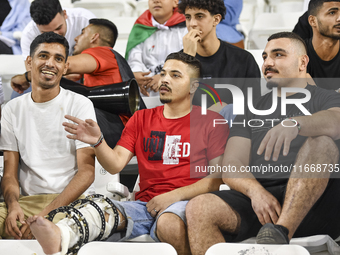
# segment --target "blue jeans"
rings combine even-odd
[[[186,225],[185,208],[188,201],[180,201],[175,203],[171,205],[155,218],[151,216],[146,207],[147,202],[137,201],[128,201],[122,202],[112,201],[120,212],[122,213],[127,221],[126,233],[119,241],[123,241],[137,237],[145,234],[149,234],[156,242],[160,242],[156,234],[157,219],[164,213],[173,213],[181,218]],[[113,240],[110,238],[111,242]]]

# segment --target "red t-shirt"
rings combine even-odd
[[[158,195],[196,182],[200,178],[190,178],[190,162],[193,169],[195,165],[203,166],[208,165],[209,160],[213,159],[224,153],[226,141],[229,134],[229,125],[217,125],[214,129],[213,124],[213,119],[222,119],[223,117],[217,113],[208,111],[208,115],[201,117],[200,112],[200,107],[194,106],[191,113],[181,118],[175,119],[166,119],[163,115],[164,105],[156,108],[137,111],[131,118],[127,124],[122,134],[121,138],[117,144],[129,150],[137,156],[140,178],[140,191],[136,193],[135,200],[148,201]],[[193,138],[190,141],[190,130]],[[199,118],[192,118],[198,114]],[[206,174],[200,174],[203,178]]]
[[[88,54],[95,58],[97,63],[97,67],[95,71],[89,74],[84,74],[84,85],[88,87],[92,87],[96,86],[105,85],[122,82],[122,80],[116,58],[110,47],[99,46],[101,47],[88,48],[81,53],[84,54]]]
[[[89,48],[83,51],[82,54],[88,54],[95,58],[97,63],[97,67],[95,71],[89,74],[84,74],[84,85],[88,87],[92,87],[97,86],[113,84],[122,82],[121,76],[115,55],[112,51],[110,47],[100,46],[92,48]],[[130,117],[125,115],[119,115],[119,116],[125,126]]]

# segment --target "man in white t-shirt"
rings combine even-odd
[[[94,192],[91,186],[94,180],[94,150],[87,144],[80,142],[74,142],[66,138],[66,133],[63,128],[62,123],[66,114],[74,114],[81,118],[96,119],[93,105],[90,100],[83,96],[64,89],[60,87],[60,78],[67,72],[68,42],[64,37],[52,32],[48,32],[40,35],[32,42],[30,55],[27,59],[27,67],[31,72],[32,92],[9,101],[4,108],[1,123],[0,150],[4,151],[4,171],[2,183],[2,187],[5,203],[0,203],[0,236],[5,238],[10,236],[16,239],[32,239],[31,231],[25,221],[29,216],[37,214],[44,216],[56,208],[67,205],[78,198],[83,194],[90,194]]]
[[[31,3],[30,12],[32,19],[28,24],[23,31],[21,41],[22,54],[25,61],[29,53],[30,43],[40,34],[44,32],[54,32],[65,37],[69,44],[69,55],[72,55],[76,37],[81,33],[82,29],[88,25],[90,19],[95,18],[95,15],[91,12],[85,9],[81,8],[62,9],[59,0],[35,0]]]

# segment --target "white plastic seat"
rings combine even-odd
[[[10,55],[0,54],[0,75],[2,78],[2,85],[4,94],[5,102],[7,102],[10,100],[12,92],[13,91],[10,84],[10,81],[13,76],[24,73],[26,71],[24,61],[22,56],[20,55]]]
[[[140,0],[136,2],[135,7],[135,16],[139,17],[139,16],[149,8],[148,4],[148,0]]]
[[[160,255],[158,254],[167,255],[177,255],[176,251],[170,244],[164,243],[155,243],[151,244],[147,243],[141,243],[107,242],[91,242],[86,244],[79,250],[78,255],[92,255],[96,254],[105,255]]]
[[[219,243],[210,247],[204,255],[222,255],[226,254],[231,255],[241,255],[239,254],[248,255],[287,255],[308,255],[310,254],[306,249],[301,246],[297,245],[267,245],[235,243]]]
[[[75,7],[79,7],[87,9],[94,13],[98,18],[103,18],[110,19],[110,17],[117,16],[131,16],[134,10],[134,7],[135,1],[125,0],[81,0],[73,3],[74,8]]]
[[[16,240],[4,239],[0,239],[0,253],[4,255],[45,255],[40,245],[37,240]]]
[[[270,0],[269,3],[270,8],[269,8],[271,12],[281,13],[292,12],[303,12],[304,1],[302,0]]]
[[[278,32],[287,31],[292,31],[299,18],[303,13],[301,12],[292,12],[288,13],[263,13],[258,16],[255,21],[254,25],[250,31],[249,34],[247,49],[264,49],[266,45],[268,37],[273,34]]]

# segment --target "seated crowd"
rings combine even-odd
[[[243,37],[235,29],[241,8],[239,1],[205,0],[149,0],[149,9],[138,18],[129,36],[125,58],[113,49],[120,32],[111,21],[95,17],[89,10],[75,8],[63,10],[58,0],[35,0],[31,3],[30,12],[32,19],[23,31],[21,46],[27,72],[12,77],[13,99],[6,103],[1,116],[0,148],[3,152],[4,170],[1,186],[4,202],[0,204],[0,238],[37,239],[46,254],[66,254],[70,250],[76,252],[84,243],[97,240],[122,241],[146,234],[157,242],[168,242],[180,254],[204,255],[212,245],[223,242],[240,242],[254,236],[258,244],[289,244],[293,237],[325,234],[335,239],[340,236],[340,221],[337,217],[340,212],[339,181],[340,98],[337,71],[340,64],[339,39],[340,1],[310,0],[307,14],[300,18],[294,32],[281,32],[271,35],[262,54],[263,63],[260,68],[251,54],[243,48]],[[132,78],[136,79],[142,97],[157,96],[164,105],[148,109],[140,102],[140,109],[133,114],[114,114],[95,107],[89,98],[62,87],[66,84],[89,89],[99,86],[104,93],[112,86],[121,86]],[[136,193],[135,201],[117,201],[97,198],[93,185],[95,174],[95,157],[110,174],[117,174],[127,165],[133,156],[137,156],[140,179],[140,191]],[[199,97],[207,87],[220,94],[219,103],[204,105]],[[71,207],[67,213],[74,216],[52,221],[49,213]],[[307,24],[313,33],[303,39],[297,34]],[[270,93],[261,96],[261,72]],[[214,78],[229,89],[214,90]],[[76,199],[89,202],[89,206],[75,206]],[[231,189],[220,191],[220,184],[227,184]]]

